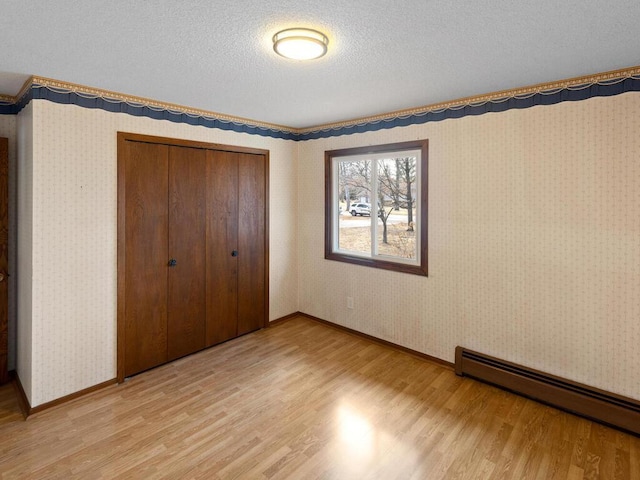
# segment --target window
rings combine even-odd
[[[325,258],[345,262],[427,276],[427,140],[329,151],[325,151]]]

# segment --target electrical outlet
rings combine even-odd
[[[349,309],[353,309],[354,307],[354,301],[353,297],[347,297],[347,308]]]

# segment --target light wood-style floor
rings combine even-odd
[[[0,477],[4,479],[88,479],[107,478],[140,479],[442,479],[640,479],[640,439],[457,375],[450,369],[368,341],[305,318],[296,318],[137,376],[120,385],[110,387],[22,420],[11,385],[0,388]]]

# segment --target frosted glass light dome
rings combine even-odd
[[[296,60],[310,60],[322,57],[327,52],[328,38],[323,34],[315,30],[303,28],[291,28],[276,33],[273,38],[275,52],[284,57]]]

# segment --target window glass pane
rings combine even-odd
[[[360,161],[337,161],[338,171],[338,188],[339,206],[338,233],[338,246],[339,250],[352,252],[370,256],[371,252],[371,232],[370,209],[371,183],[371,173],[372,163],[369,159]]]
[[[370,267],[427,276],[427,202],[428,143],[426,139],[390,144],[348,148],[325,152],[325,258]]]
[[[382,159],[377,160],[377,179],[378,225],[376,239],[376,250],[378,255],[397,257],[412,260],[416,259],[417,255],[415,219],[417,218],[416,211],[416,170],[417,158],[413,156],[405,156],[401,157]]]

